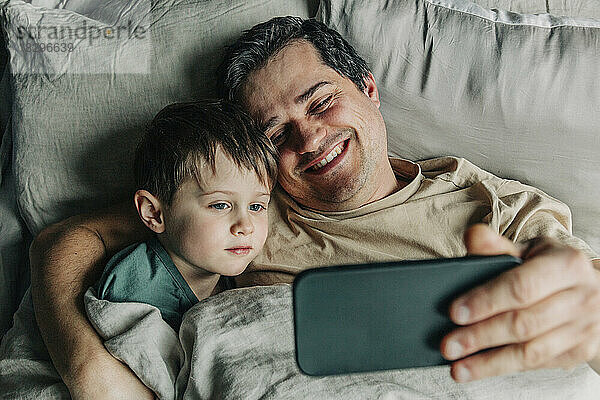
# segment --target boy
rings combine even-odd
[[[163,319],[177,331],[184,313],[200,300],[231,287],[227,279],[219,279],[240,274],[261,250],[266,238],[268,227],[267,207],[270,199],[270,191],[276,181],[277,165],[276,150],[268,139],[241,109],[225,100],[170,104],[157,114],[136,152],[135,171],[137,190],[134,196],[134,203],[142,222],[155,233],[153,239],[143,243],[131,245],[114,256],[107,265],[96,287],[98,298],[116,302],[142,302],[156,306],[161,312]]]

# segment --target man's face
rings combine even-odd
[[[380,172],[389,167],[385,126],[379,110],[379,100],[376,86],[371,75],[365,82],[368,87],[361,92],[350,79],[342,76],[322,62],[315,48],[306,41],[297,41],[282,50],[268,61],[266,66],[250,74],[243,88],[242,96],[247,109],[263,128],[280,151],[279,182],[283,189],[302,205],[324,211],[346,210],[355,208],[377,199],[384,185],[381,178],[390,176]]]
[[[192,276],[206,272],[232,276],[243,272],[247,265],[261,250],[266,239],[268,228],[268,217],[267,208],[270,197],[270,189],[261,183],[255,172],[239,168],[219,149],[215,156],[215,174],[208,165],[202,167],[201,172],[203,180],[200,186],[194,178],[186,178],[175,194],[171,205],[164,208],[165,230],[162,237],[166,248],[177,267],[186,271]]]

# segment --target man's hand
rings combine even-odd
[[[459,360],[452,363],[451,374],[455,380],[462,382],[531,369],[563,367],[569,369],[582,362],[589,362],[592,366],[600,364],[600,270],[600,264],[595,260],[593,265],[581,252],[549,239],[542,239],[520,246],[497,234],[484,224],[471,227],[465,234],[465,242],[469,254],[487,255],[508,254],[523,258],[523,264],[457,298],[450,307],[450,316],[453,321],[462,326],[447,335],[441,343],[442,355],[449,360]],[[492,349],[480,354],[471,355],[483,349]]]
[[[99,354],[82,367],[76,375],[76,380],[69,382],[68,386],[71,396],[75,400],[79,399],[116,400],[125,400],[134,399],[138,400],[147,399],[156,399],[154,393],[141,382],[137,377],[127,366],[111,356],[107,353],[105,354]]]
[[[34,240],[30,249],[31,273],[32,284],[31,291],[37,323],[54,365],[64,381],[74,399],[152,399],[153,395],[127,366],[114,359],[104,347],[103,342],[87,319],[84,308],[83,295],[87,289],[97,281],[109,256],[121,248],[137,240],[144,240],[149,234],[140,222],[135,211],[129,203],[86,216],[77,216],[46,228]]]

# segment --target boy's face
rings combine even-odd
[[[175,194],[171,206],[164,209],[165,231],[161,238],[176,266],[191,274],[216,273],[228,276],[239,275],[261,250],[266,239],[268,228],[267,208],[270,198],[270,189],[261,183],[255,172],[238,168],[221,150],[217,150],[215,162],[215,175],[208,164],[202,168],[202,189],[194,178],[187,178]]]

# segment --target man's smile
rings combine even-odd
[[[308,167],[305,168],[304,173],[316,175],[324,174],[330,170],[341,161],[346,152],[349,143],[349,139],[340,142],[335,145],[330,149],[319,157],[309,163]]]

